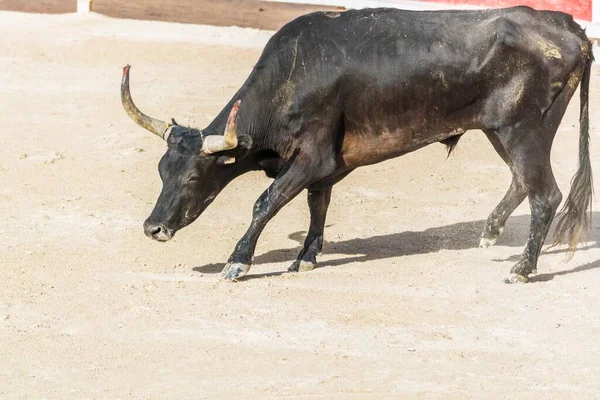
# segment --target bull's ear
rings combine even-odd
[[[214,154],[217,158],[217,165],[225,165],[234,163],[246,157],[250,150],[252,146],[252,138],[247,135],[239,135],[238,138],[238,146],[234,149]]]
[[[239,135],[238,138],[238,145],[236,150],[239,152],[243,152],[245,157],[250,150],[252,146],[252,138],[248,135]]]

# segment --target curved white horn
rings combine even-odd
[[[141,112],[134,103],[131,97],[129,83],[129,77],[130,65],[126,65],[123,70],[123,75],[121,85],[121,98],[124,109],[130,118],[139,125],[158,136],[166,140],[166,132],[170,126],[168,123],[148,116]]]
[[[239,100],[235,102],[229,115],[225,131],[223,136],[217,135],[210,135],[204,138],[202,150],[205,154],[211,154],[222,151],[229,150],[236,148],[238,144],[236,124],[237,120],[237,114],[242,100]]]

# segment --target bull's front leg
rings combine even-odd
[[[222,276],[226,279],[234,281],[243,276],[249,271],[253,258],[258,238],[268,221],[272,219],[280,209],[310,184],[319,178],[323,170],[321,165],[299,155],[291,164],[284,174],[278,177],[259,198],[254,205],[252,221],[248,230],[238,242],[234,251],[222,272]]]

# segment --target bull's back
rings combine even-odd
[[[493,128],[495,124],[505,124],[518,117],[518,108],[537,101],[533,96],[542,96],[541,105],[549,103],[581,56],[582,30],[568,15],[555,12],[538,12],[526,7],[495,10],[415,12],[391,9],[356,10],[339,13],[315,13],[300,18],[285,26],[272,38],[257,65],[256,75],[263,75],[258,84],[260,97],[271,99],[272,113],[283,123],[291,118],[301,119],[300,123],[285,125],[306,130],[306,119],[343,118],[344,136],[342,150],[349,165],[377,162],[444,139],[461,130]],[[375,138],[378,144],[375,150],[370,144]],[[303,132],[287,132],[295,137]]]

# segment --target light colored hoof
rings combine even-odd
[[[250,268],[250,265],[238,263],[228,263],[226,265],[221,273],[222,276],[225,280],[234,281],[246,275]]]
[[[482,237],[480,240],[479,247],[482,248],[487,248],[492,246],[496,244],[499,238],[503,232],[505,228],[499,228],[498,230],[499,232],[497,236],[493,238],[486,238]]]
[[[491,239],[485,238],[481,238],[480,240],[479,247],[482,248],[487,248],[492,246],[495,245],[498,239],[498,238]]]
[[[310,271],[316,268],[316,265],[309,261],[299,260],[295,260],[292,264],[288,269],[289,272],[303,272]]]
[[[519,274],[513,273],[509,276],[510,277],[505,278],[503,282],[507,284],[523,283],[527,283],[529,281],[528,277]]]
[[[301,260],[298,267],[298,271],[301,272],[311,271],[311,270],[315,269],[316,265],[311,262],[307,261]]]

